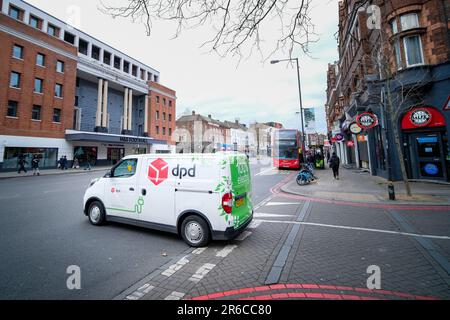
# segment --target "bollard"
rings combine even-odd
[[[395,201],[396,200],[395,189],[393,184],[391,182],[388,186],[389,199],[393,201]]]

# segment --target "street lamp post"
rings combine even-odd
[[[305,152],[305,137],[306,139],[304,121],[303,105],[302,100],[301,83],[300,72],[299,59],[297,58],[290,58],[292,59],[276,60],[271,61],[271,64],[276,64],[280,62],[291,61],[295,60],[297,65],[298,88],[299,92],[300,110],[301,119],[302,139],[302,159],[304,162]]]

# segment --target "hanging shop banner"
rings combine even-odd
[[[357,141],[360,142],[365,142],[367,141],[367,137],[364,135],[358,135],[357,137]]]
[[[361,114],[357,117],[357,124],[361,129],[366,130],[371,129],[377,126],[379,122],[378,119],[378,118],[374,113],[366,112]]]
[[[439,111],[434,108],[428,107],[418,107],[411,110],[404,115],[402,121],[402,129],[415,129],[427,127],[441,127],[446,125],[445,119]]]
[[[353,134],[357,135],[361,133],[362,132],[362,128],[355,122],[353,123],[349,126],[350,133],[351,132]]]
[[[344,135],[341,133],[337,134],[335,136],[336,141],[339,142],[343,140],[344,140]]]

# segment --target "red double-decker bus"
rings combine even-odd
[[[275,131],[273,141],[273,149],[274,153],[273,158],[275,168],[300,169],[301,163],[301,135],[299,130],[280,129],[280,130]]]

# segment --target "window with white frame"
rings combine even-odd
[[[402,31],[405,31],[411,29],[418,28],[420,27],[418,14],[416,13],[408,13],[410,14],[405,14],[400,17],[400,19]]]
[[[404,40],[405,54],[407,66],[409,67],[417,65],[420,65],[424,63],[423,52],[422,48],[421,39],[419,35],[417,35],[413,36],[405,37]]]
[[[397,70],[402,68],[402,60],[401,53],[400,42],[399,40],[395,40],[393,46],[394,44],[394,50],[396,61]]]
[[[398,33],[398,30],[397,19],[393,19],[390,24],[391,24],[392,35],[393,33],[394,35]]]

